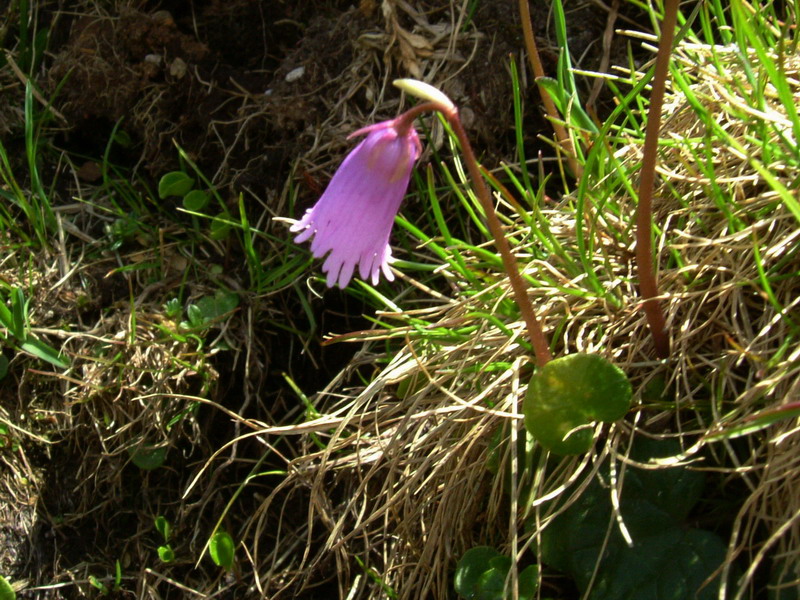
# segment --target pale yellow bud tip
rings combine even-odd
[[[439,104],[444,108],[453,113],[457,112],[454,104],[442,91],[431,85],[415,79],[406,78],[404,79],[397,79],[393,81],[394,85],[409,94],[419,98]]]

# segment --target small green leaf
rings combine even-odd
[[[184,208],[192,212],[200,212],[206,207],[209,201],[209,197],[207,193],[201,190],[191,190],[183,198],[183,204]]]
[[[26,325],[25,313],[26,307],[23,293],[20,288],[13,288],[11,295],[11,305],[14,329],[13,327],[12,333],[17,339],[21,340],[25,338],[25,323]]]
[[[231,225],[225,221],[217,220],[211,221],[209,234],[212,239],[217,240],[222,240],[226,238],[229,234],[231,229]]]
[[[171,319],[177,319],[182,313],[183,309],[178,298],[172,298],[163,305],[164,311],[167,317]]]
[[[231,312],[237,308],[239,301],[239,296],[235,293],[222,290],[218,290],[213,296],[205,296],[199,299],[196,304],[196,311],[194,318],[198,324],[204,324],[208,322],[219,318]],[[193,314],[189,313],[190,320],[192,320]]]
[[[505,571],[501,568],[492,567],[483,573],[477,581],[475,594],[471,597],[477,600],[504,600],[504,593],[507,568]]]
[[[14,321],[11,312],[2,299],[0,299],[0,324],[7,329],[12,336],[16,337],[14,330]]]
[[[154,523],[157,530],[162,536],[165,542],[168,542],[170,537],[171,531],[170,525],[167,519],[162,515],[160,515],[155,518]]]
[[[613,422],[624,416],[629,409],[632,392],[630,383],[623,372],[604,358],[591,354],[574,354],[553,360],[535,372],[530,381],[523,405],[526,428],[543,447],[558,455],[580,454],[588,450],[592,442],[593,429],[591,425],[593,421]]]
[[[122,577],[122,570],[120,561],[117,559],[115,562],[115,576],[114,580],[115,584],[114,587],[114,591],[119,591],[121,583]]]
[[[132,146],[133,142],[131,137],[125,130],[119,129],[114,132],[113,139],[114,142],[124,148],[128,148]]]
[[[187,307],[187,311],[188,325],[192,328],[197,328],[203,326],[205,323],[202,313],[199,307],[195,304],[191,304]]]
[[[508,575],[512,562],[510,558],[501,554],[492,547],[480,546],[468,550],[459,561],[456,568],[454,579],[454,588],[459,595],[468,600],[504,600]],[[528,567],[519,574],[518,585],[519,599],[524,600],[533,600],[538,584],[538,567],[533,565]]]
[[[520,600],[532,600],[535,598],[538,587],[539,579],[539,565],[530,565],[519,573],[518,581],[519,581],[518,591]]]
[[[228,533],[223,530],[218,530],[211,539],[209,545],[209,554],[216,565],[230,571],[233,564],[235,550],[235,546],[232,538]]]
[[[194,179],[190,177],[185,173],[181,171],[174,171],[168,173],[161,177],[158,186],[158,193],[160,198],[164,199],[171,196],[185,196],[192,188],[194,184]]]
[[[576,94],[570,95],[568,91],[562,87],[556,79],[545,77],[536,78],[537,83],[541,86],[550,97],[561,115],[566,120],[572,125],[577,128],[594,133],[598,133],[598,129],[596,125],[582,107]]]
[[[163,465],[167,454],[167,446],[155,447],[151,445],[144,444],[133,450],[129,449],[129,452],[132,463],[144,471],[155,470]]]
[[[174,552],[168,543],[167,545],[158,547],[157,550],[159,558],[163,563],[169,563],[173,561],[175,557]]]
[[[88,580],[91,585],[100,591],[104,595],[106,595],[110,592],[107,586],[93,575],[89,575]]]
[[[0,576],[0,600],[16,600],[16,595],[15,591],[8,581],[2,576]]]
[[[495,548],[487,546],[479,546],[469,549],[461,558],[457,563],[454,579],[454,587],[456,592],[461,596],[469,600],[475,597],[477,586],[481,577],[487,570],[491,559],[501,555]]]

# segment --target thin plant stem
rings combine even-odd
[[[467,166],[475,193],[481,204],[485,214],[489,230],[492,235],[510,281],[517,305],[525,322],[538,366],[543,366],[553,358],[547,340],[539,323],[527,294],[527,287],[521,275],[492,203],[489,190],[481,174],[478,163],[457,111],[454,106],[446,106],[437,102],[426,102],[414,107],[397,117],[395,128],[399,135],[403,135],[419,115],[431,111],[437,111],[444,115],[450,124],[460,144],[464,161]]]
[[[401,137],[407,134],[408,130],[413,126],[415,119],[424,113],[438,111],[445,115],[449,118],[449,114],[454,111],[436,102],[426,102],[421,104],[414,106],[397,117],[394,128]]]
[[[665,9],[653,80],[640,175],[639,196],[636,218],[636,260],[640,293],[643,299],[642,305],[651,333],[657,355],[661,358],[668,358],[670,351],[670,346],[664,314],[658,300],[659,292],[652,251],[652,201],[655,177],[655,170],[663,101],[677,18],[678,0],[665,0]]]
[[[577,161],[572,140],[565,128],[560,122],[562,118],[549,94],[537,81],[537,86],[546,111],[550,118],[550,122],[558,140],[565,153],[567,162],[572,173],[577,178],[581,178],[582,168]],[[528,57],[534,76],[537,80],[546,76],[541,61],[532,28],[528,0],[519,0],[519,8],[524,40]]]
[[[527,294],[527,287],[519,271],[517,263],[511,251],[494,208],[487,185],[481,175],[479,167],[467,135],[457,114],[451,114],[445,113],[461,146],[462,154],[473,183],[474,190],[484,210],[489,228],[501,257],[515,296],[516,302],[525,321],[538,366],[542,367],[552,359],[549,345],[536,316]]]

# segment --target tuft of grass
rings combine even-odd
[[[652,469],[686,459],[727,475],[705,502],[713,507],[731,480],[741,479],[749,493],[715,525],[734,532],[718,584],[745,598],[755,593],[752,582],[773,552],[782,557],[774,576],[785,586],[798,563],[796,483],[796,410],[774,411],[791,400],[798,381],[796,342],[797,284],[800,267],[794,188],[798,179],[796,133],[797,58],[777,36],[792,25],[777,25],[771,13],[739,0],[728,7],[709,2],[691,19],[680,16],[683,37],[672,58],[657,169],[654,239],[673,349],[666,363],[647,359],[648,334],[639,306],[632,255],[637,182],[643,144],[649,75],[631,67],[605,77],[618,102],[608,119],[592,131],[591,144],[579,153],[581,177],[558,201],[545,196],[545,178],[529,172],[526,159],[487,176],[507,234],[530,288],[529,294],[552,339],[553,353],[597,352],[613,360],[626,371],[636,390],[636,407],[623,422],[596,428],[594,448],[584,456],[556,460],[536,445],[526,449],[518,406],[531,373],[530,352],[498,258],[486,250],[487,235],[458,159],[437,159],[418,176],[413,199],[430,207],[415,221],[399,216],[405,288],[394,297],[365,285],[360,286],[379,307],[372,329],[331,338],[331,342],[364,341],[359,358],[311,400],[315,412],[295,433],[323,440],[292,461],[286,482],[265,501],[263,509],[301,487],[310,489],[309,529],[302,534],[325,542],[301,563],[297,578],[314,571],[330,554],[356,557],[402,598],[449,594],[454,557],[479,544],[514,550],[515,561],[536,559],[542,531],[588,487],[607,458],[623,462],[636,438],[653,437],[677,440],[681,455],[649,464]],[[569,82],[576,70],[565,67],[568,77],[554,78],[553,93],[580,102]],[[564,119],[576,141],[584,140],[584,131],[566,113]],[[624,468],[612,481],[611,503],[624,487]],[[750,25],[732,33],[727,24],[749,19]],[[743,578],[734,577],[743,554],[747,554]],[[355,375],[365,364],[375,369],[366,378]],[[651,51],[654,37],[636,34]],[[525,125],[517,109],[520,146]],[[656,23],[654,9],[641,5]],[[277,550],[261,560],[276,560]],[[770,532],[759,539],[759,526]],[[542,570],[545,581],[555,573]]]

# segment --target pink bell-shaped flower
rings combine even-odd
[[[362,128],[348,137],[367,134],[366,138],[349,153],[336,172],[318,202],[297,222],[291,227],[291,231],[299,232],[294,241],[299,244],[313,237],[310,247],[314,257],[321,258],[328,254],[321,270],[327,275],[327,285],[343,288],[349,283],[357,265],[359,277],[377,284],[381,270],[389,281],[395,279],[388,265],[392,260],[389,238],[394,220],[407,189],[413,165],[420,153],[421,147],[417,133],[409,121],[398,118]]]

